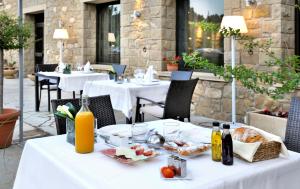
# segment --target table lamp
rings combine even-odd
[[[239,29],[240,31],[240,33],[246,33],[248,32],[246,24],[243,16],[224,16],[221,23],[221,28],[225,28],[227,29],[231,28],[235,30]],[[234,76],[232,74],[232,124],[235,128],[236,124],[236,80]],[[235,61],[236,53],[236,36],[231,36],[231,66],[233,70],[235,68],[236,60]]]
[[[60,71],[62,71],[61,68],[62,70],[64,66],[63,59],[63,45],[64,47],[63,40],[65,40],[69,38],[69,37],[68,33],[66,29],[55,29],[53,36],[53,40],[54,39],[60,40],[60,54],[59,65]]]
[[[108,41],[109,43],[113,43],[116,42],[115,34],[113,33],[108,33]],[[111,46],[114,47],[114,45]]]

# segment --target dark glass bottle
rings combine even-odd
[[[229,124],[225,124],[223,125],[222,142],[222,163],[225,165],[233,165],[233,149],[232,138],[229,129],[230,129],[230,125]]]

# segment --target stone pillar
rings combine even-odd
[[[175,55],[176,47],[176,32],[175,34],[176,26],[176,0],[121,0],[121,64],[127,64],[131,70],[137,68],[145,68],[149,65],[153,65],[156,70],[164,70],[165,66],[163,64],[162,60],[164,56],[171,56]],[[135,10],[141,12],[141,17],[135,19],[131,16]]]

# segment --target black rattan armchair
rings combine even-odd
[[[194,90],[196,85],[198,81],[198,78],[191,80],[172,80],[167,95],[165,103],[157,102],[141,97],[137,97],[136,122],[140,122],[144,121],[144,113],[148,113],[157,118],[166,119],[170,118],[175,119],[182,121],[186,118],[190,121],[190,110],[191,102]],[[140,103],[141,99],[153,103],[150,105],[146,105],[142,106]]]
[[[292,97],[291,103],[289,111],[287,126],[286,130],[285,143],[286,147],[290,150],[300,153],[300,98],[298,97]]]
[[[173,71],[171,74],[171,80],[190,80],[192,76],[193,72],[191,71]]]
[[[113,69],[116,73],[117,76],[124,74],[126,67],[126,65],[114,64],[112,64]]]
[[[39,77],[39,102],[41,102],[42,90],[47,90],[48,96],[48,110],[50,113],[50,101],[51,97],[50,92],[52,91],[56,91],[57,89],[58,81],[55,79],[48,79]],[[36,67],[36,72],[53,72],[57,68],[58,64],[38,64]]]
[[[91,97],[89,99],[89,107],[92,112],[97,120],[97,128],[100,128],[104,126],[117,124],[116,123],[114,113],[109,95],[103,95],[105,96]],[[78,112],[80,109],[80,99],[60,99],[58,100],[51,100],[52,106],[53,111],[56,111],[58,105],[65,105],[66,103],[71,102],[74,106]],[[66,132],[66,122],[64,118],[62,118],[55,116],[55,120],[57,132],[58,135],[65,134]]]

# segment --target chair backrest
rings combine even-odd
[[[116,76],[117,74],[118,76],[124,74],[126,67],[126,65],[114,64],[112,64],[112,66],[114,70],[116,72]]]
[[[193,73],[192,71],[173,71],[171,74],[171,80],[190,80]]]
[[[36,72],[51,72],[55,71],[58,65],[59,64],[37,64],[36,67]]]
[[[288,118],[287,126],[286,131],[285,141],[286,147],[290,150],[300,153],[300,98],[298,97],[292,97],[289,111]]]
[[[188,80],[175,80],[171,81],[171,82],[167,95],[165,103],[164,113],[163,118],[166,119],[170,118],[175,119],[183,120],[185,118],[190,118],[190,107],[193,94],[196,85],[199,79],[197,78],[198,79]]]
[[[89,99],[89,107],[92,112],[97,120],[97,128],[100,128],[104,126],[117,124],[116,123],[114,113],[109,95],[103,95],[105,96],[91,97]],[[77,111],[79,111],[81,106],[80,105],[80,99],[60,99],[58,100],[51,100],[52,108],[53,112],[55,112],[57,108],[57,106],[61,105],[65,105],[66,103],[71,102],[75,107]],[[66,132],[66,123],[65,119],[55,116],[55,120],[57,132],[58,135],[65,134]]]

